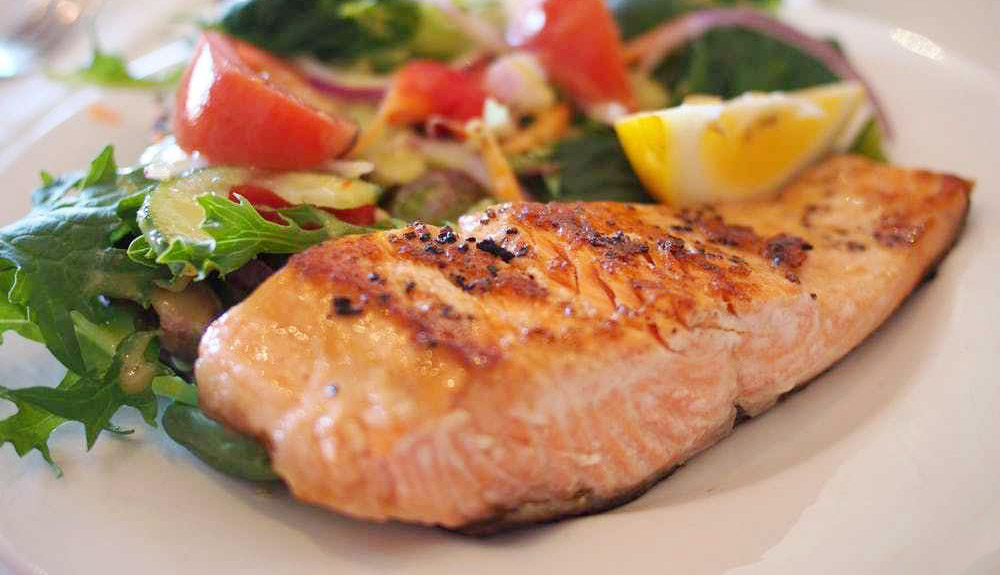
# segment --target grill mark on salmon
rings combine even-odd
[[[951,247],[967,212],[971,183],[956,177],[890,167],[854,157],[836,157],[813,169],[770,202],[710,206],[678,214],[666,207],[613,204],[515,204],[496,207],[462,221],[460,230],[414,225],[402,230],[332,241],[293,257],[290,263],[208,329],[196,368],[203,409],[233,427],[260,437],[270,449],[275,468],[299,498],[357,517],[433,524],[477,534],[608,509],[636,497],[695,454],[727,435],[738,420],[756,415],[833,365],[883,322]]]

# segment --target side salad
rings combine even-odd
[[[883,160],[882,139],[892,131],[876,98],[836,43],[810,37],[774,19],[777,1],[644,0],[247,0],[233,4],[202,32],[189,65],[176,86],[171,127],[133,165],[122,168],[109,145],[83,171],[56,176],[43,171],[28,214],[0,231],[0,329],[42,343],[68,370],[53,386],[17,387],[18,382],[2,382],[0,396],[18,410],[0,422],[0,446],[9,443],[20,457],[36,451],[59,472],[48,445],[51,432],[67,422],[82,423],[88,450],[102,433],[128,434],[112,420],[121,408],[130,407],[213,467],[248,480],[274,481],[265,450],[255,441],[225,428],[199,411],[193,367],[201,334],[226,309],[240,302],[292,255],[329,239],[397,227],[414,220],[439,224],[499,201],[678,201],[660,166],[641,159],[648,149],[662,147],[662,126],[691,126],[691,114],[731,114],[737,124],[765,113],[813,147],[757,179],[771,189],[801,166],[832,150],[848,150]],[[164,83],[130,78],[121,62],[104,53],[76,80],[115,81],[118,85],[160,87]],[[842,81],[839,88],[791,92]]]

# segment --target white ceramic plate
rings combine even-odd
[[[1000,356],[1000,176],[996,142],[1000,136],[1000,83],[985,70],[953,58],[928,41],[825,9],[807,7],[789,11],[789,18],[815,31],[834,32],[873,80],[895,118],[899,133],[893,156],[901,163],[951,171],[979,180],[967,232],[934,281],[918,292],[885,327],[831,372],[766,415],[742,426],[733,436],[694,460],[639,500],[609,513],[481,541],[418,527],[364,524],[299,504],[280,491],[268,493],[217,474],[129,414],[118,421],[140,430],[129,438],[102,437],[90,454],[83,453],[81,429],[69,424],[55,433],[51,449],[66,473],[58,480],[36,454],[20,461],[9,446],[0,450],[0,573],[102,574],[257,573],[680,573],[983,574],[1000,572],[1000,387],[995,367]],[[66,102],[5,156],[17,159],[0,173],[4,188],[0,221],[11,221],[24,212],[39,169],[62,170],[83,166],[105,142],[116,142],[121,159],[134,158],[143,146],[155,111],[146,96],[85,92]],[[0,383],[26,385],[55,382],[59,367],[38,347],[11,336],[0,350]],[[97,124],[84,108],[95,100],[123,114],[119,125]]]

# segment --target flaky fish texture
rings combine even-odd
[[[433,524],[478,533],[607,509],[637,496],[675,467],[728,434],[739,417],[765,412],[784,394],[822,373],[878,327],[951,248],[967,213],[972,183],[954,176],[907,170],[844,155],[825,161],[769,201],[676,210],[666,206],[611,203],[506,204],[463,218],[457,230],[415,224],[403,229],[330,241],[296,256],[246,300],[213,324],[202,341],[196,372],[203,409],[232,427],[259,437],[269,447],[275,469],[300,499],[360,518]]]

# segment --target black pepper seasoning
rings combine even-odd
[[[498,257],[506,263],[508,263],[516,257],[516,255],[499,244],[495,240],[488,238],[476,244],[477,249]]]
[[[345,316],[358,315],[362,313],[362,309],[354,306],[351,299],[347,297],[338,296],[333,298],[332,303],[333,311],[338,315]]]
[[[440,230],[436,240],[438,243],[445,244],[454,243],[458,240],[453,230],[450,226],[446,226]]]

